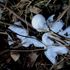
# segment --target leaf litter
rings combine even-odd
[[[69,65],[70,60],[69,62],[70,56],[69,58],[70,52],[69,54],[70,48],[70,24],[69,26],[70,20],[69,22],[70,15],[68,15],[69,11],[69,1],[57,0],[54,1],[50,0],[36,0],[38,1],[30,0],[32,1],[28,0],[1,0],[0,3],[0,42],[1,46],[0,51],[0,69],[3,70],[14,70],[18,69],[25,70],[44,70],[63,70],[69,70],[66,68],[68,68],[70,64]],[[67,9],[63,7],[65,7],[66,5]]]

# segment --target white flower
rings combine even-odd
[[[48,31],[48,29],[45,17],[43,16],[44,15],[39,14],[35,15],[32,19],[32,23],[33,29],[34,27],[37,31],[42,32]]]
[[[13,25],[9,26],[9,29],[18,34],[16,35],[21,41],[22,46],[27,47],[29,47],[29,45],[33,44],[34,46],[39,47],[44,47],[44,49],[48,48],[47,49],[44,53],[47,58],[54,64],[58,63],[57,62],[56,57],[58,54],[63,55],[63,54],[67,54],[68,50],[65,46],[61,45],[62,44],[57,42],[57,46],[58,45],[57,47],[55,42],[54,44],[54,39],[55,37],[51,35],[51,32],[50,34],[51,31],[49,31],[48,24],[50,28],[53,32],[61,34],[63,36],[65,36],[65,33],[68,33],[68,36],[66,37],[70,36],[70,27],[63,31],[61,31],[63,26],[64,26],[64,24],[62,20],[56,21],[55,22],[53,18],[54,16],[55,15],[50,16],[47,20],[47,22],[45,18],[43,18],[45,17],[40,14],[38,14],[36,15],[32,18],[32,24],[33,28],[40,32],[46,32],[48,33],[44,33],[42,37],[42,41],[37,40],[36,37],[32,36],[29,36],[27,30],[23,27],[24,28],[17,27]],[[21,22],[15,22],[14,24],[19,25],[17,26],[22,26]],[[64,32],[62,34],[58,31]],[[27,36],[28,37],[23,37],[23,36]],[[47,32],[48,30],[49,32]]]

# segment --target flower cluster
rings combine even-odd
[[[44,16],[40,14],[35,15],[32,19],[32,23],[31,21],[32,24],[32,27],[38,31],[39,32],[43,32],[44,34],[42,36],[42,41],[39,41],[35,36],[31,36],[29,35],[27,30],[23,27],[20,21],[18,22],[13,23],[15,24],[22,27],[22,28],[14,26],[15,25],[10,25],[8,28],[14,32],[17,33],[17,39],[18,37],[21,41],[22,46],[27,47],[28,47],[32,44],[37,47],[44,47],[45,50],[46,48],[46,51],[44,53],[46,57],[50,60],[52,64],[56,64],[57,62],[56,57],[58,54],[63,55],[63,54],[67,54],[69,50],[65,47],[65,45],[69,45],[70,43],[70,41],[68,40],[64,40],[64,41],[60,38],[62,37],[66,39],[70,38],[70,27],[68,27],[64,30],[61,28],[65,25],[64,24],[62,20],[56,21],[53,19],[55,15],[52,15],[46,20]],[[13,44],[14,43],[9,40],[9,45]],[[10,36],[7,37],[12,40]]]

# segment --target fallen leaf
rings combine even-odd
[[[18,53],[11,52],[10,54],[12,59],[16,62],[18,60],[20,56],[20,54]]]
[[[32,67],[35,62],[38,56],[36,53],[31,53],[30,55],[29,53],[30,63]]]
[[[30,11],[33,13],[37,14],[42,11],[40,10],[42,9],[38,9],[40,8],[33,6],[35,7],[30,6]]]

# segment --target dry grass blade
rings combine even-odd
[[[7,34],[7,32],[0,32],[0,34],[8,35]]]
[[[52,0],[49,0],[46,5],[46,8],[48,6],[51,1]]]
[[[57,65],[58,65],[62,62],[64,61],[65,57],[64,58],[60,60],[57,64],[53,65],[52,66],[49,70],[53,70],[52,69],[57,67]]]
[[[20,55],[19,53],[10,52],[10,55],[11,57],[15,62],[19,59]]]
[[[69,5],[62,13],[62,14],[59,15],[56,21],[58,21],[63,17],[70,7]]]
[[[2,4],[0,4],[0,6],[4,7],[6,9],[15,16],[19,19],[26,24],[26,21],[22,18],[19,16],[13,11],[7,7],[6,7]],[[27,21],[28,26],[32,28],[31,23],[30,25]]]
[[[34,52],[41,51],[45,51],[45,49],[35,49],[33,50],[9,50],[12,52]]]
[[[59,36],[54,36],[56,35],[53,36],[51,31],[50,33],[52,36],[50,36],[51,38],[62,43],[63,44],[65,44],[65,41],[63,40],[61,40]]]

